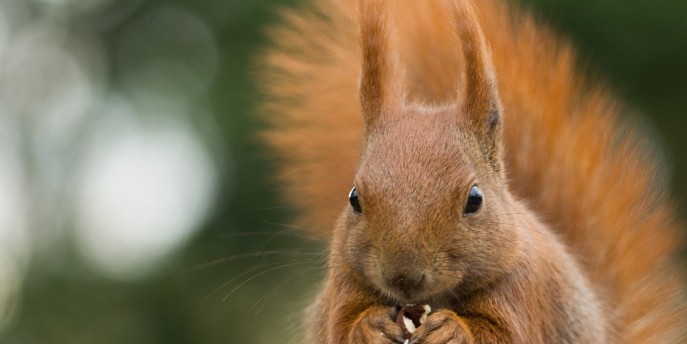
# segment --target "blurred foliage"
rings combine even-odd
[[[683,134],[687,128],[687,23],[683,18],[687,10],[687,2],[679,0],[669,0],[650,3],[636,0],[624,1],[522,0],[526,7],[533,7],[538,16],[571,39],[579,49],[582,60],[593,76],[600,78],[611,85],[613,89],[627,105],[631,109],[647,120],[644,124],[655,126],[653,134],[666,152],[667,163],[673,168],[674,193],[682,205],[686,201],[687,181],[683,176],[687,176],[687,160],[684,152],[685,142]]]
[[[69,234],[49,251],[37,253],[28,266],[14,314],[6,328],[0,331],[0,343],[265,343],[288,341],[294,333],[303,308],[322,275],[324,245],[302,237],[287,226],[290,211],[279,202],[271,177],[272,166],[253,135],[261,125],[251,109],[259,100],[251,75],[252,62],[266,42],[262,27],[275,20],[275,1],[211,0],[188,1],[174,0],[142,0],[100,1],[100,5],[83,10],[77,1],[46,1],[30,1],[29,14],[36,22],[59,19],[58,27],[74,35],[88,36],[101,43],[107,58],[105,88],[127,88],[120,61],[129,58],[135,64],[139,55],[135,50],[130,57],[119,56],[124,37],[144,39],[152,31],[126,33],[141,27],[140,18],[159,8],[183,9],[205,23],[217,45],[218,66],[209,88],[196,94],[191,103],[209,113],[212,120],[210,125],[193,116],[188,120],[196,127],[210,126],[219,132],[216,138],[206,138],[218,164],[219,186],[210,215],[199,231],[158,270],[142,278],[124,281],[104,277],[83,261]],[[687,131],[687,23],[684,19],[687,2],[678,0],[656,2],[609,0],[523,0],[522,5],[533,8],[539,16],[567,35],[580,47],[583,60],[606,79],[629,105],[656,127],[656,137],[663,141],[668,159],[674,166],[674,188],[677,199],[683,202],[687,189],[687,154],[683,132]],[[189,32],[186,41],[193,47],[194,37]],[[189,91],[185,85],[175,85],[181,93]]]

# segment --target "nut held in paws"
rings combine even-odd
[[[406,305],[401,307],[396,318],[396,322],[399,324],[403,331],[405,339],[410,339],[415,330],[425,322],[431,310],[429,305],[416,304],[414,305]]]

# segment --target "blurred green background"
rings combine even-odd
[[[252,110],[259,100],[251,75],[251,63],[266,41],[262,28],[275,20],[276,1],[200,0],[1,0],[0,9],[0,343],[262,343],[287,342],[293,338],[303,308],[322,275],[324,245],[288,229],[289,208],[280,202],[270,177],[273,167],[253,135],[261,125]],[[684,213],[687,187],[687,153],[685,149],[687,123],[687,2],[680,0],[654,2],[618,0],[523,0],[520,6],[529,7],[576,43],[584,62],[611,85],[645,121],[663,149],[672,174],[673,193]]]

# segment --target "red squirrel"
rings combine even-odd
[[[324,0],[284,12],[284,22],[272,28],[273,43],[259,68],[265,99],[263,108],[271,125],[262,136],[282,160],[280,172],[288,200],[302,209],[301,224],[329,242],[328,274],[317,297],[307,311],[305,333],[307,343],[427,343],[685,343],[686,314],[682,273],[672,257],[678,250],[683,228],[658,176],[658,167],[645,138],[631,125],[620,120],[622,108],[609,90],[589,82],[579,73],[571,46],[528,15],[498,0],[436,0],[418,1],[364,0],[358,1]],[[395,319],[402,305],[428,304],[432,311],[410,337]]]

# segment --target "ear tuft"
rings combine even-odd
[[[365,123],[368,128],[372,127],[384,111],[390,101],[389,88],[389,78],[390,70],[388,54],[389,38],[387,32],[387,3],[382,0],[359,0],[360,39],[362,51],[362,76],[360,86],[360,100]]]
[[[464,94],[460,96],[463,100],[463,107],[460,115],[464,117],[464,122],[468,124],[468,128],[477,136],[487,160],[494,170],[499,171],[501,158],[501,109],[491,55],[479,22],[477,13],[470,2],[466,0],[450,1],[451,10],[454,14],[455,26],[462,45],[464,60],[465,81]]]

